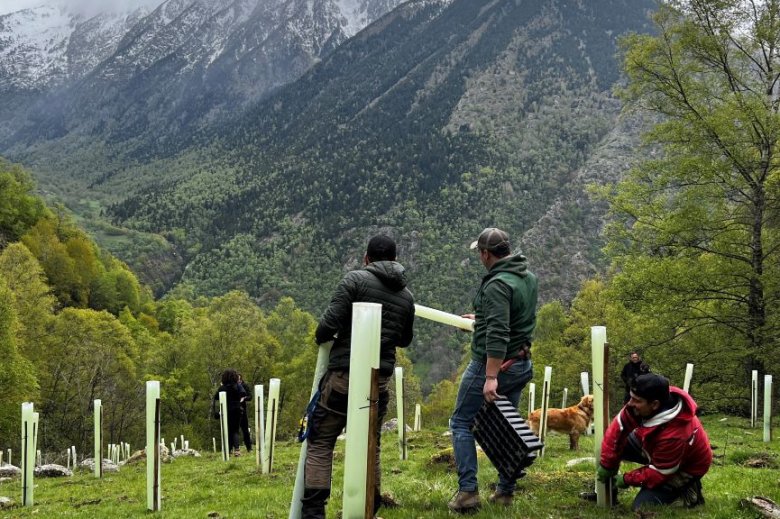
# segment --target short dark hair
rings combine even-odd
[[[651,402],[657,400],[663,405],[667,404],[670,398],[669,383],[668,379],[658,374],[647,373],[637,376],[632,383],[630,388],[632,393]]]
[[[222,384],[234,384],[238,382],[238,374],[236,370],[232,369],[227,369],[222,373],[221,380]]]
[[[396,258],[396,243],[392,238],[386,235],[376,235],[369,240],[366,253],[370,262],[379,261],[394,261]]]

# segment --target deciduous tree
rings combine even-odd
[[[745,385],[751,369],[761,369],[778,340],[780,241],[778,234],[778,202],[780,113],[780,0],[687,0],[662,3],[655,17],[657,35],[634,35],[623,40],[628,85],[621,93],[629,105],[660,114],[661,120],[648,135],[649,142],[661,153],[652,153],[610,194],[611,210],[616,219],[610,230],[610,252],[619,271],[614,284],[615,294],[629,310],[665,324],[655,329],[654,344],[667,344],[670,353],[686,342],[708,345],[700,355],[717,348],[710,340],[739,353],[739,360],[721,365],[721,371],[738,370]]]

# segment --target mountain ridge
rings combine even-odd
[[[367,233],[379,230],[409,235],[411,243],[437,226],[455,223],[460,229],[434,240],[439,244],[473,235],[481,226],[502,225],[519,237],[518,245],[544,259],[553,259],[558,272],[541,268],[550,283],[545,297],[567,299],[577,290],[579,281],[603,268],[597,243],[601,209],[588,200],[581,181],[592,154],[608,139],[635,138],[618,129],[619,105],[608,91],[620,75],[614,57],[616,35],[627,30],[648,30],[644,15],[653,2],[601,1],[587,3],[565,0],[538,2],[500,0],[479,4],[456,0],[452,2],[412,1],[389,13],[325,56],[298,79],[224,122],[156,136],[160,142],[178,141],[167,154],[148,142],[150,134],[104,132],[104,144],[86,143],[99,157],[116,153],[115,158],[82,175],[94,193],[105,192],[114,224],[166,236],[190,264],[181,279],[209,292],[242,287],[261,300],[289,290],[309,308],[322,302],[303,293],[301,265],[283,266],[272,252],[280,241],[294,248],[326,247],[336,267],[319,267],[323,288],[353,263]],[[247,262],[265,274],[215,272],[223,255],[249,254]],[[36,145],[17,155],[24,158],[40,151],[63,154],[80,140],[72,131],[66,138]],[[436,255],[417,243],[403,245],[432,258],[410,257],[411,266],[423,268]],[[466,275],[474,275],[479,269],[464,253],[457,254]],[[570,233],[586,250],[562,251],[562,243]],[[543,221],[564,222],[571,229],[543,233]],[[480,195],[497,202],[482,214],[475,211]],[[177,115],[191,108],[183,99]],[[283,240],[285,232],[298,233],[299,237]],[[623,155],[617,159],[624,169],[628,161]],[[279,276],[266,273],[279,267]],[[337,249],[349,250],[346,259]]]

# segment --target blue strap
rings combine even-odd
[[[298,442],[304,442],[310,434],[313,428],[313,415],[321,396],[321,391],[317,390],[308,404],[304,415],[299,422]]]

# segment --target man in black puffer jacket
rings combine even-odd
[[[352,318],[352,304],[356,302],[382,303],[379,383],[378,426],[387,412],[389,397],[388,386],[395,367],[395,347],[408,347],[413,338],[414,302],[412,294],[406,287],[407,282],[403,266],[396,262],[396,244],[389,236],[377,235],[369,241],[364,259],[365,268],[347,273],[338,286],[331,301],[319,323],[315,336],[318,345],[333,340],[327,371],[320,382],[320,398],[310,421],[305,468],[305,486],[302,501],[302,518],[325,518],[325,507],[330,491],[333,451],[337,437],[346,426]],[[375,491],[375,512],[380,502],[380,434],[377,426],[376,484]]]

